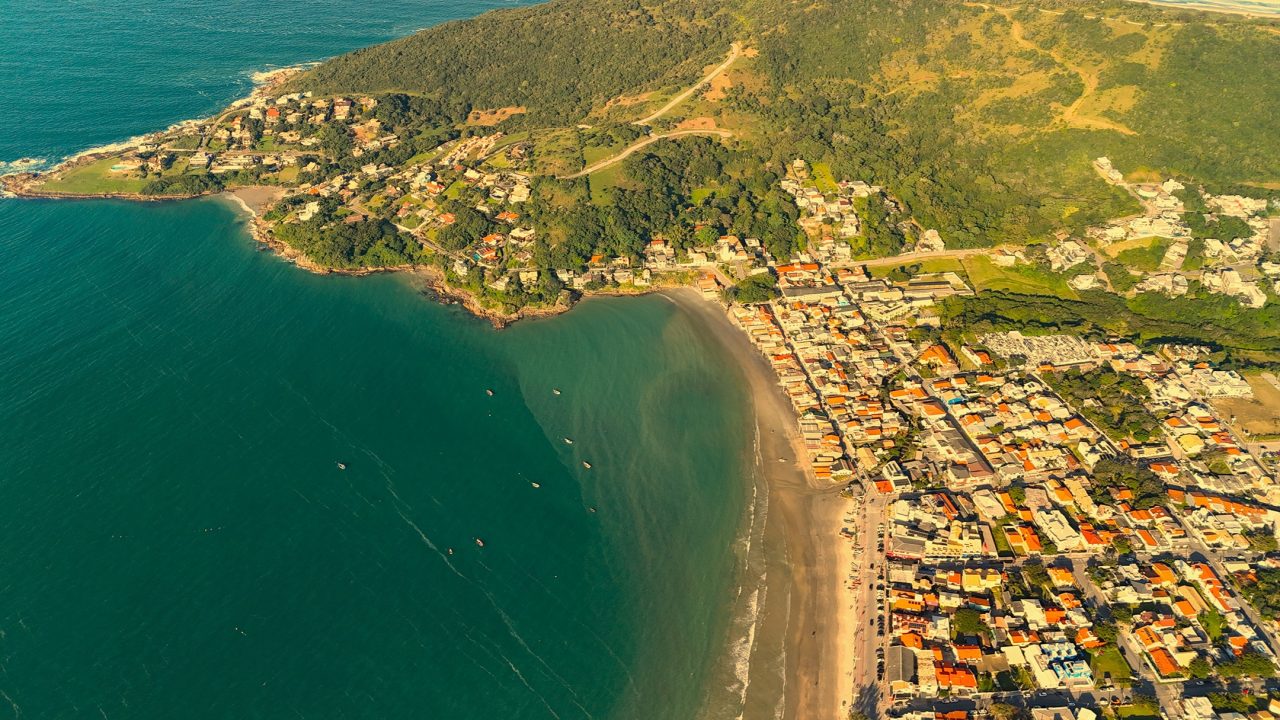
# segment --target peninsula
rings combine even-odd
[[[71,159],[52,169],[0,177],[5,192],[24,197],[175,199],[230,192],[251,212],[254,238],[312,272],[416,272],[439,294],[496,323],[567,310],[583,296],[664,291],[742,355],[764,436],[757,461],[783,519],[792,599],[778,621],[788,635],[779,706],[787,718],[884,717],[1213,717],[1266,712],[1280,651],[1277,450],[1280,427],[1280,179],[1280,21],[1106,0],[989,3],[624,0],[554,0],[447,24],[310,67],[282,70],[222,113]]]

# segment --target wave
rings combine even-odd
[[[9,161],[0,161],[0,175],[13,173],[36,172],[50,168],[54,165],[49,159],[41,157],[24,157]]]
[[[142,143],[147,140],[188,127],[194,126],[209,121],[227,109],[248,103],[262,87],[273,82],[281,73],[306,69],[318,65],[321,61],[309,61],[285,66],[267,66],[256,69],[242,71],[241,75],[250,79],[253,85],[253,91],[247,96],[232,100],[217,114],[175,122],[163,130],[133,136],[123,140],[85,149],[64,157],[55,162],[42,158],[23,158],[7,163],[0,161],[0,174],[48,170],[60,164],[92,155],[119,152]],[[22,168],[12,167],[15,163],[23,163],[39,159],[40,165]]]

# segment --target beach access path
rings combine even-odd
[[[793,719],[847,717],[853,692],[853,608],[847,586],[853,558],[851,545],[839,534],[846,514],[852,509],[851,501],[838,494],[838,487],[820,484],[808,469],[794,409],[777,380],[776,373],[749,339],[730,319],[722,306],[690,288],[663,289],[662,294],[682,308],[738,360],[750,390],[759,436],[758,469],[768,484],[770,522],[777,518],[786,547],[784,568],[776,568],[789,585],[790,601],[771,604],[784,617],[761,617],[760,623],[782,623],[786,630],[783,717]],[[773,594],[775,568],[770,568],[770,593]]]

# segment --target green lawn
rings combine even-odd
[[[1152,700],[1141,698],[1134,703],[1116,708],[1117,716],[1122,719],[1129,720],[1160,720],[1161,716],[1159,705]]]
[[[933,258],[899,265],[871,266],[870,271],[873,277],[881,278],[886,277],[895,269],[902,268],[913,272],[918,275],[923,274],[953,272],[963,275],[967,272],[964,266],[960,260],[955,258]]]
[[[486,165],[492,168],[499,169],[508,169],[512,166],[505,153],[499,152],[489,157],[485,162]]]
[[[708,186],[702,186],[694,189],[691,194],[691,202],[696,205],[699,204],[713,193],[715,189]]]
[[[619,185],[625,178],[622,163],[615,163],[588,176],[592,202],[598,205],[606,205],[612,202],[610,190]]]
[[[466,188],[466,183],[460,180],[457,180],[450,185],[443,193],[447,199],[458,199]]]
[[[1121,250],[1114,255],[1117,261],[1136,269],[1149,272],[1158,269],[1165,254],[1172,243],[1170,239],[1152,237],[1150,238],[1143,238],[1141,244]]]
[[[262,136],[255,145],[257,149],[264,152],[275,152],[282,149],[275,136]]]
[[[818,190],[824,193],[834,193],[838,191],[838,187],[829,164],[820,162],[816,162],[812,164],[812,178]]]
[[[1125,687],[1131,685],[1131,669],[1116,646],[1110,645],[1092,656],[1090,665],[1096,679],[1100,682],[1104,673],[1110,673],[1111,680],[1118,686]]]
[[[44,183],[41,189],[47,192],[77,194],[138,193],[147,181],[132,174],[111,172],[110,168],[118,162],[118,158],[105,158],[74,169],[61,176]]]
[[[986,256],[974,256],[965,259],[962,264],[976,290],[998,290],[1026,294],[1055,296],[1068,299],[1078,299],[1077,293],[1067,285],[1066,279],[1060,275],[1034,267],[1021,265],[1006,268],[997,266]]]

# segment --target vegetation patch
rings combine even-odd
[[[1114,441],[1130,438],[1143,442],[1150,440],[1158,429],[1159,421],[1145,409],[1144,401],[1150,397],[1150,392],[1144,383],[1134,375],[1118,373],[1110,370],[1094,370],[1087,372],[1071,370],[1061,373],[1045,373],[1043,377],[1070,406],[1077,408],[1091,421],[1102,429]]]
[[[1228,363],[1280,362],[1280,306],[1273,303],[1259,309],[1244,308],[1231,297],[1199,293],[1176,298],[1154,293],[1143,293],[1127,299],[1101,291],[1084,292],[1078,301],[1063,298],[988,290],[974,297],[953,297],[943,301],[943,320],[948,327],[962,327],[973,333],[994,332],[1017,329],[1026,332],[1057,332],[1081,335],[1126,337],[1145,344],[1172,342],[1206,345],[1218,351],[1217,359]]]
[[[1069,286],[1063,276],[1043,268],[1027,265],[1016,265],[1012,267],[997,266],[988,256],[974,256],[963,259],[963,266],[976,290],[991,290],[1034,295],[1046,295],[1072,299],[1078,298],[1078,294]]]
[[[1151,237],[1142,239],[1141,244],[1133,247],[1116,252],[1113,256],[1122,264],[1143,271],[1151,272],[1158,269],[1172,241],[1166,238]],[[1107,252],[1111,255],[1111,247]]]
[[[1118,647],[1113,644],[1110,644],[1091,655],[1090,664],[1093,673],[1098,679],[1109,678],[1116,687],[1128,687],[1131,683],[1132,670],[1123,657]]]
[[[119,162],[117,158],[111,157],[76,167],[44,183],[41,189],[53,193],[80,194],[129,194],[141,192],[147,181],[133,173],[112,172],[111,167]]]

